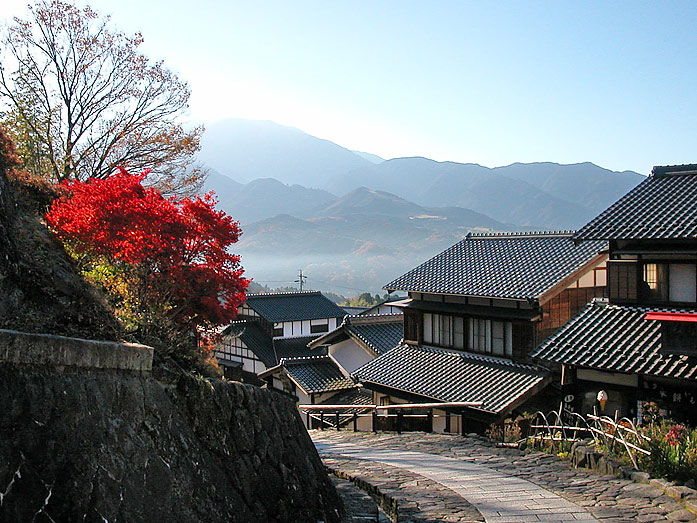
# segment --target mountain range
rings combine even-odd
[[[418,157],[385,160],[369,153],[353,151],[295,129],[268,122],[233,119],[207,125],[199,160],[210,170],[205,189],[216,191],[222,208],[243,224],[244,234],[234,250],[240,253],[248,274],[263,281],[291,281],[302,266],[315,287],[347,293],[347,289],[375,291],[391,279],[457,241],[469,231],[577,229],[642,180],[643,176],[632,171],[614,172],[589,163],[567,165],[545,162],[490,168],[475,164],[440,162]]]

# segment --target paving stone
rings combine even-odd
[[[672,512],[668,513],[666,517],[670,521],[684,522],[695,521],[695,514],[685,509],[681,509],[683,510],[679,510]]]
[[[498,448],[483,439],[440,434],[406,433],[399,435],[391,433],[368,434],[347,432],[313,431],[313,437],[321,437],[333,444],[348,444],[393,453],[401,468],[410,464],[409,451],[433,456],[454,458],[459,463],[487,471],[483,477],[473,481],[467,481],[448,467],[433,475],[432,481],[437,483],[457,480],[458,489],[466,489],[462,494],[479,500],[486,499],[487,489],[496,489],[501,500],[511,502],[517,498],[515,492],[520,492],[518,483],[512,483],[507,480],[515,480],[534,484],[543,492],[574,505],[581,511],[581,516],[574,513],[574,517],[586,517],[609,523],[616,521],[681,521],[667,517],[688,517],[684,512],[694,519],[694,514],[687,512],[681,504],[650,485],[633,483],[629,480],[595,474],[584,469],[572,469],[569,463],[536,451],[524,453],[516,449]],[[691,503],[697,511],[697,500],[691,501],[687,499],[686,504]],[[508,478],[498,485],[496,478]],[[534,511],[536,506],[532,503],[527,509]],[[484,510],[483,514],[489,519],[490,513]],[[535,502],[540,498],[529,498]],[[669,487],[660,483],[660,487]]]

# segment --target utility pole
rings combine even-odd
[[[299,289],[302,293],[304,282],[307,278],[307,277],[303,275],[302,269],[299,269],[299,279],[294,281],[295,283],[299,283]]]

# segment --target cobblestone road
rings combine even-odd
[[[604,523],[670,521],[693,521],[696,517],[675,501],[652,487],[609,476],[597,475],[583,469],[574,469],[567,463],[549,455],[537,452],[524,453],[515,449],[497,448],[483,438],[465,437],[438,434],[408,433],[400,435],[389,433],[378,434],[326,431],[311,431],[312,436],[322,456],[328,460],[346,456],[354,467],[361,463],[379,463],[420,475],[460,496],[465,506],[475,507],[487,522],[570,521],[600,521]],[[375,481],[381,481],[379,469],[368,469]],[[444,520],[469,521],[482,518]]]

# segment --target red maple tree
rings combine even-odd
[[[175,324],[188,327],[222,325],[235,318],[238,306],[243,303],[249,280],[243,278],[238,256],[228,252],[228,248],[237,241],[241,233],[239,224],[223,212],[215,209],[216,200],[212,193],[191,198],[166,198],[156,189],[141,185],[148,171],[131,175],[123,168],[109,178],[63,182],[69,194],[53,202],[45,218],[49,225],[77,258],[89,258],[91,267],[108,265],[107,273],[119,280],[122,303],[127,301],[134,314],[164,315]]]

